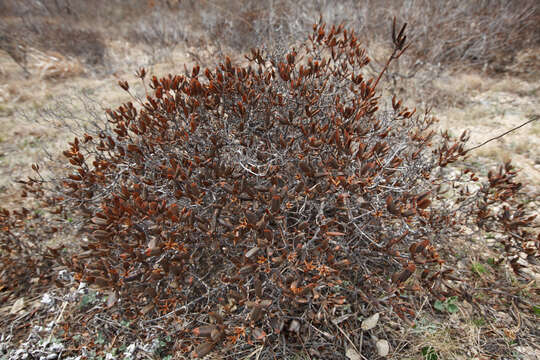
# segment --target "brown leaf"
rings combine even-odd
[[[276,213],[280,208],[281,201],[281,197],[279,195],[275,195],[272,197],[271,206],[271,211],[274,213]]]
[[[260,320],[263,316],[263,314],[262,309],[260,305],[255,305],[257,306],[254,306],[252,311],[250,315],[251,321],[256,322]]]
[[[92,237],[96,239],[104,239],[109,237],[110,235],[111,234],[106,231],[102,230],[96,230],[92,233]]]
[[[216,328],[213,329],[210,335],[210,337],[212,340],[212,341],[216,343],[220,341],[223,337],[224,333],[222,329],[216,327]]]
[[[195,358],[201,358],[205,356],[211,352],[215,344],[210,342],[204,342],[199,345],[191,355]]]
[[[244,266],[238,271],[240,275],[245,275],[253,272],[256,266],[256,265],[251,264],[253,265],[248,265]]]
[[[386,203],[387,209],[391,214],[395,215],[399,215],[400,213],[399,209],[396,206],[393,201],[393,199],[391,195],[389,195],[386,200]]]
[[[404,282],[412,275],[416,268],[415,264],[411,263],[404,270],[398,273],[397,273],[392,276],[392,281],[397,284],[400,284]]]
[[[431,204],[431,200],[429,198],[425,198],[417,202],[417,208],[424,209],[425,209]]]
[[[345,234],[346,233],[331,231],[326,232],[326,235],[329,236],[344,236]]]
[[[213,330],[217,329],[217,327],[213,325],[208,325],[210,326],[203,326],[193,329],[193,334],[198,337],[209,337],[211,334]]]
[[[258,276],[254,276],[254,282],[253,287],[254,285],[255,295],[259,298],[261,298],[263,294],[262,289],[262,285],[260,280]]]
[[[264,341],[267,335],[264,330],[263,330],[259,328],[254,328],[252,332],[254,339],[258,341]]]
[[[100,287],[108,287],[110,284],[110,282],[106,279],[102,277],[96,277],[94,283]]]
[[[212,319],[213,318],[216,323],[221,324],[223,323],[223,317],[219,314],[215,312],[210,312],[209,315]]]

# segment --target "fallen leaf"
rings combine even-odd
[[[23,297],[22,297],[15,301],[10,310],[10,314],[16,314],[20,312],[25,306]]]
[[[255,340],[262,341],[264,341],[266,337],[267,334],[263,330],[259,328],[255,328],[252,333]]]
[[[155,305],[156,304],[151,303],[143,307],[142,312],[145,315],[150,312],[150,311],[154,309]]]
[[[289,331],[292,332],[298,333],[300,329],[300,324],[297,320],[293,320],[290,325],[289,327]]]
[[[345,354],[349,360],[361,360],[361,357],[355,349],[351,347],[350,347],[346,349],[346,354]]]
[[[259,250],[259,247],[255,247],[251,249],[245,254],[246,259],[247,258],[249,258],[256,254]]]
[[[376,343],[377,352],[379,356],[384,357],[386,357],[389,353],[389,344],[387,340],[378,340]]]
[[[379,313],[375,313],[375,314],[362,321],[361,328],[364,332],[365,331],[372,329],[377,325],[379,318]]]
[[[193,333],[195,336],[202,337],[207,337],[211,336],[213,330],[216,329],[216,326],[211,325],[209,326],[203,326],[193,329]]]
[[[196,349],[193,354],[192,354],[194,358],[201,358],[208,354],[213,349],[214,345],[215,344],[208,342],[204,342],[206,343],[201,343]]]
[[[327,233],[326,231],[326,235],[329,236],[343,236],[346,234],[341,232],[328,231]]]
[[[210,335],[211,340],[216,343],[218,342],[223,338],[224,332],[220,329],[216,327],[216,328],[213,329]]]
[[[117,297],[116,292],[111,292],[107,298],[107,308],[110,308],[114,306],[114,305],[117,301]]]

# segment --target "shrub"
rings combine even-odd
[[[519,209],[514,212],[510,202],[521,186],[513,182],[515,174],[509,164],[489,176],[488,183],[469,188],[479,178],[467,170],[456,174],[445,169],[465,155],[466,134],[455,140],[446,133],[437,138],[432,127],[436,120],[427,113],[418,116],[394,97],[390,109],[380,110],[377,89],[382,73],[375,79],[363,79],[362,70],[370,62],[355,33],[342,25],[329,28],[319,21],[306,43],[283,54],[251,50],[246,67],[234,65],[228,57],[214,70],[194,68],[186,74],[150,79],[146,100],[133,95],[127,82],[119,83],[135,100],[109,111],[106,125],[74,139],[64,153],[72,172],[60,181],[29,180],[25,185],[29,193],[46,194],[47,207],[60,215],[67,213],[82,220],[87,237],[70,258],[56,254],[58,261],[74,270],[78,279],[112,291],[122,301],[116,305],[129,317],[161,315],[145,321],[144,325],[181,312],[198,322],[213,319],[215,325],[198,327],[178,339],[201,357],[220,342],[231,345],[242,339],[249,342],[284,340],[292,344],[290,349],[316,343],[322,357],[335,353],[331,345],[342,340],[311,332],[310,324],[329,328],[337,315],[352,328],[359,328],[359,318],[350,314],[365,313],[367,307],[394,312],[404,319],[415,314],[404,292],[428,292],[441,301],[459,293],[458,278],[439,255],[437,248],[447,251],[446,243],[467,229],[481,227],[506,234],[509,248],[523,249],[534,236],[527,230],[532,218]],[[404,27],[398,32],[393,25],[394,50],[386,65],[400,57],[406,48]],[[147,71],[140,69],[138,75],[144,83]]]
[[[45,234],[52,234],[57,228],[47,227],[40,214],[24,208],[10,211],[6,209],[0,208],[0,298],[3,302],[25,296],[29,296],[33,287],[48,284],[52,277],[50,269],[52,264],[51,258],[46,253],[43,239]]]

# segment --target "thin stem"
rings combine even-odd
[[[536,114],[529,116],[529,120],[522,124],[507,131],[502,134],[495,137],[489,139],[479,145],[473,147],[464,151],[467,153],[473,150],[475,150],[481,147],[494,140],[501,138],[506,135],[530,123],[540,119],[540,115]]]

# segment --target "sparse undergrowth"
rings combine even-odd
[[[135,0],[128,2],[117,0],[97,0],[90,2],[82,0],[5,0],[0,4],[2,17],[0,43],[0,49],[5,51],[29,74],[28,62],[32,48],[58,58],[49,51],[60,52],[60,57],[77,57],[90,71],[102,71],[105,64],[113,59],[111,46],[113,41],[144,45],[145,52],[153,59],[170,56],[171,50],[180,45],[200,47],[210,43],[220,54],[229,50],[242,51],[265,44],[269,47],[287,45],[300,40],[297,34],[304,34],[321,13],[331,23],[344,22],[355,28],[361,41],[371,43],[378,42],[390,14],[398,14],[413,27],[411,37],[416,42],[410,52],[411,62],[392,69],[391,75],[402,80],[411,76],[423,64],[454,66],[460,64],[484,66],[499,72],[521,50],[530,46],[538,46],[539,33],[537,24],[540,17],[538,3],[533,0],[516,0],[511,3],[501,0],[488,0],[467,3],[457,0],[417,0],[408,2],[387,0],[374,4],[349,0],[339,2],[324,0],[312,1],[271,0],[264,4],[257,0],[241,1],[222,0],[186,1],[169,0],[165,1]],[[122,68],[123,63],[113,65]]]
[[[510,163],[489,174],[485,183],[467,169],[457,174],[445,170],[465,155],[466,133],[456,140],[445,134],[437,138],[431,128],[436,120],[427,114],[418,116],[394,98],[392,110],[385,112],[378,108],[377,86],[382,77],[366,80],[360,71],[370,61],[353,32],[341,26],[328,29],[320,22],[305,44],[284,54],[251,51],[248,66],[235,66],[227,57],[214,71],[195,67],[184,75],[150,79],[148,96],[110,111],[107,123],[76,138],[64,153],[72,170],[66,178],[45,180],[38,175],[24,183],[26,194],[37,196],[56,219],[58,228],[65,227],[67,216],[76,218],[88,238],[70,257],[53,248],[43,254],[74,271],[78,280],[97,285],[109,293],[108,311],[112,317],[125,319],[138,329],[172,318],[182,320],[185,325],[177,333],[176,350],[201,357],[214,349],[233,359],[236,352],[253,352],[253,344],[264,344],[264,356],[283,357],[305,349],[314,349],[313,356],[331,358],[351,344],[362,344],[362,332],[343,338],[339,331],[361,328],[361,318],[377,310],[391,317],[395,314],[410,323],[414,318],[415,296],[429,293],[435,308],[451,309],[450,298],[465,294],[459,277],[438,253],[452,253],[446,245],[468,230],[497,232],[513,270],[519,272],[519,253],[538,256],[538,240],[531,228],[533,219],[512,201],[520,188]],[[13,215],[4,211],[2,219],[11,245],[41,242],[12,231]],[[388,63],[399,57],[406,46],[403,32],[394,31],[394,51]],[[373,344],[365,342],[363,352],[374,352]],[[17,252],[26,245],[5,248]],[[144,68],[137,74],[145,82]],[[14,216],[22,221],[27,212]],[[12,270],[4,265],[3,276]],[[129,93],[129,84],[119,83]]]

